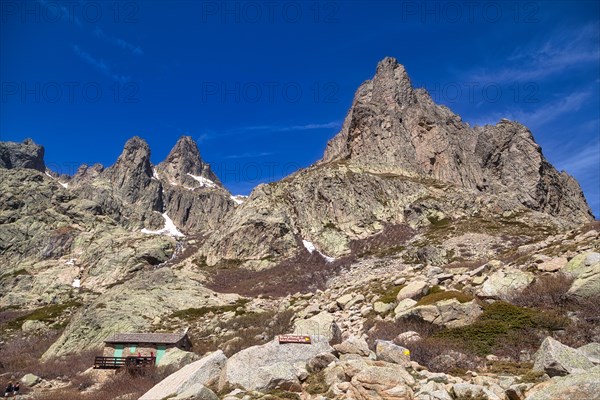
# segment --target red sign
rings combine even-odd
[[[279,344],[290,343],[311,344],[311,340],[310,336],[300,335],[280,335],[279,338]]]

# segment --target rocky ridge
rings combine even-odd
[[[208,240],[202,251],[209,265],[233,263],[256,269],[272,266],[275,261],[298,255],[303,240],[310,241],[322,253],[333,258],[350,254],[350,242],[362,239],[382,231],[384,225],[406,224],[416,228],[428,226],[432,215],[438,213],[452,222],[483,214],[490,218],[499,217],[505,212],[533,212],[535,216],[525,223],[536,226],[540,213],[550,217],[555,225],[568,229],[594,219],[577,182],[565,173],[559,173],[547,162],[529,130],[519,123],[503,120],[494,126],[471,127],[445,107],[435,104],[425,90],[414,89],[404,68],[392,57],[379,62],[375,77],[360,86],[341,130],[328,144],[323,159],[315,165],[295,173],[281,181],[257,187],[243,205],[225,221],[225,226]]]

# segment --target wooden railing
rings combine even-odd
[[[153,366],[155,363],[156,357],[138,357],[134,356],[124,357],[112,357],[96,356],[94,363],[94,369],[116,369],[120,368],[124,366],[128,368],[140,368]]]

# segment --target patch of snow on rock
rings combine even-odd
[[[231,198],[234,202],[238,205],[242,204],[247,198],[247,196],[239,195],[232,195]]]
[[[179,231],[174,223],[166,213],[161,214],[165,220],[165,224],[163,228],[159,230],[153,231],[143,228],[140,232],[147,234],[164,234],[175,237],[184,237],[185,235]]]
[[[315,245],[311,242],[306,240],[302,240],[302,242],[304,246],[311,254],[316,251],[319,254],[329,263],[335,261],[335,258],[327,256],[318,250],[316,249]]]
[[[216,188],[217,186],[214,182],[209,179],[206,178],[201,176],[196,176],[189,173],[186,174],[191,177],[197,181],[201,184],[201,187],[207,187]]]

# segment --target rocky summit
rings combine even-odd
[[[548,163],[528,127],[503,119],[495,125],[470,126],[448,108],[434,103],[425,89],[414,88],[406,69],[391,57],[378,63],[374,77],[359,86],[340,132],[330,140],[320,161],[279,181],[257,186],[244,201],[228,192],[190,137],[182,136],[162,162],[152,165],[150,146],[140,137],[129,138],[114,165],[82,165],[74,176],[59,175],[45,167],[43,147],[28,139],[22,143],[0,142],[0,377],[22,381],[24,399],[279,399],[484,400],[599,399],[600,322],[596,308],[600,297],[600,229],[576,180]],[[170,333],[183,332],[193,346],[168,350],[150,373],[128,375],[91,367],[110,336],[120,333]]]

